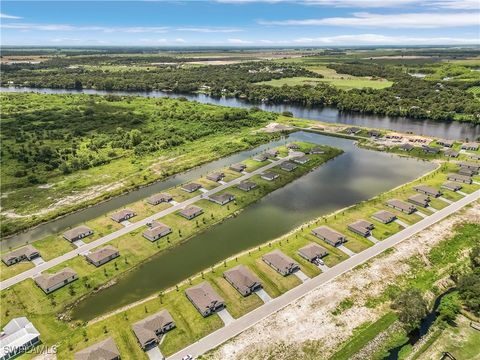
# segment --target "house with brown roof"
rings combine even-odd
[[[417,210],[414,206],[403,201],[396,199],[391,199],[386,202],[386,205],[399,211],[403,212],[407,214],[411,214]]]
[[[82,225],[74,228],[65,232],[63,235],[64,238],[69,241],[72,242],[82,239],[89,236],[93,235],[93,230],[86,226]]]
[[[309,243],[309,244],[303,247],[298,250],[298,254],[303,258],[310,262],[315,263],[317,264],[321,258],[322,258],[328,254],[327,250],[321,246],[315,243]]]
[[[158,221],[153,221],[155,222],[152,222],[149,228],[142,233],[143,237],[144,237],[150,241],[155,241],[171,233],[172,231],[171,227],[168,226]]]
[[[454,141],[452,140],[445,140],[439,139],[441,140],[437,140],[437,144],[443,146],[443,147],[447,147],[449,148],[453,147]]]
[[[111,219],[119,223],[130,219],[135,216],[136,216],[136,214],[133,210],[129,209],[123,209],[111,215]]]
[[[224,193],[222,194],[216,194],[209,196],[209,200],[222,206],[234,200],[235,200],[235,196],[229,193]]]
[[[175,322],[170,314],[167,310],[163,310],[150,316],[133,324],[132,329],[139,343],[143,350],[148,350],[153,347],[157,346],[159,342],[159,337],[172,329],[176,326]]]
[[[191,287],[186,290],[185,293],[187,297],[192,303],[202,316],[206,317],[226,307],[224,299],[220,297],[210,284],[206,281],[205,281],[197,285]]]
[[[2,261],[8,266],[9,266],[22,261],[27,260],[29,261],[41,255],[38,250],[31,245],[27,245],[12,251],[2,256]]]
[[[302,165],[305,164],[309,161],[311,161],[309,160],[311,159],[306,156],[301,156],[293,159],[294,162]]]
[[[480,148],[480,144],[476,142],[468,142],[463,144],[462,143],[461,149],[465,150],[469,150],[476,151]]]
[[[76,272],[71,269],[67,267],[53,274],[46,273],[39,275],[34,279],[37,285],[47,294],[48,294],[78,279]]]
[[[192,205],[181,210],[178,214],[187,219],[190,220],[202,214],[203,213],[203,209],[199,207]]]
[[[284,161],[286,162],[281,163],[280,168],[281,169],[285,171],[290,172],[296,169],[297,167],[298,166],[293,163],[288,161]]]
[[[389,211],[382,210],[377,212],[372,215],[372,218],[382,223],[387,224],[397,219],[397,216]]]
[[[289,143],[286,145],[287,149],[293,150],[297,150],[299,149],[299,145],[295,143]]]
[[[224,179],[225,175],[223,172],[215,172],[210,174],[209,174],[205,177],[209,180],[216,182],[220,181]]]
[[[327,226],[321,226],[312,230],[312,234],[324,241],[333,246],[337,246],[341,245],[347,241],[346,237],[342,234],[334,230]]]
[[[460,182],[461,183],[472,184],[472,178],[469,176],[462,175],[460,174],[451,173],[447,175],[447,180],[452,181]]]
[[[461,190],[462,188],[462,187],[459,183],[453,182],[445,182],[441,187],[455,192]]]
[[[181,189],[189,193],[195,192],[196,191],[202,188],[202,185],[195,183],[190,183],[182,185]]]
[[[425,208],[429,206],[430,198],[427,196],[423,194],[416,194],[414,195],[409,197],[408,200],[410,202],[415,205],[417,205]]]
[[[148,198],[147,202],[152,205],[157,205],[163,202],[169,202],[173,200],[173,198],[170,194],[166,193],[160,193],[158,194],[152,195],[152,196]]]
[[[272,181],[278,178],[279,176],[279,174],[272,171],[269,171],[261,174],[261,178],[268,181]]]
[[[447,157],[456,158],[459,156],[459,152],[452,149],[449,149],[444,151],[444,155]]]
[[[255,156],[254,155],[253,160],[260,162],[264,162],[268,159],[268,155],[266,154],[260,154]]]
[[[361,236],[365,237],[369,237],[371,234],[371,232],[374,228],[374,224],[368,221],[361,219],[352,223],[347,226],[349,230]]]
[[[120,354],[115,342],[110,336],[109,338],[94,344],[80,351],[75,353],[74,360],[120,360]]]
[[[442,194],[442,192],[432,187],[423,185],[419,185],[414,187],[415,191],[422,193],[429,196],[434,197],[436,198],[441,196]]]
[[[246,171],[244,170],[248,167],[244,164],[240,163],[236,164],[234,164],[230,166],[230,169],[237,172],[241,172]]]
[[[267,150],[266,153],[269,158],[274,158],[278,156],[279,155],[279,151],[276,149],[270,149],[272,150]]]
[[[275,248],[275,250],[262,256],[262,260],[279,273],[284,276],[286,276],[300,269],[299,264],[279,250]]]
[[[237,185],[237,188],[243,191],[245,191],[247,192],[257,187],[257,184],[251,181],[243,181]]]
[[[224,272],[223,276],[237,291],[244,296],[248,296],[253,292],[257,290],[263,288],[260,279],[254,274],[244,265],[239,265],[235,267]]]
[[[119,250],[114,247],[110,245],[108,245],[104,247],[92,252],[88,253],[86,256],[87,261],[94,265],[98,267],[106,263],[119,256]]]

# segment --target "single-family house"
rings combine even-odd
[[[200,313],[204,317],[211,315],[211,314],[223,309],[226,305],[224,299],[220,297],[210,284],[206,281],[189,288],[185,291],[186,296]]]
[[[470,169],[478,172],[480,169],[480,163],[468,162],[462,161],[464,162],[458,162],[457,164],[462,168]]]
[[[269,158],[274,158],[278,156],[279,155],[279,151],[276,149],[269,149],[271,150],[267,150],[266,153]]]
[[[98,267],[106,263],[119,256],[119,250],[114,247],[110,245],[108,245],[104,247],[89,253],[86,256],[87,261],[94,265]]]
[[[441,187],[455,192],[461,190],[462,188],[462,187],[459,183],[453,182],[445,182]]]
[[[148,198],[147,202],[152,205],[157,205],[163,202],[169,202],[173,200],[173,198],[170,194],[166,193],[158,193],[160,194],[156,194]]]
[[[386,202],[386,205],[390,207],[405,213],[407,214],[411,214],[417,210],[414,206],[403,201],[396,199],[391,199]]]
[[[237,188],[243,191],[245,191],[247,192],[257,187],[257,185],[255,182],[249,181],[243,181],[237,185]]]
[[[469,154],[469,157],[474,160],[480,160],[480,154]]]
[[[475,175],[478,173],[475,170],[466,168],[465,167],[461,167],[458,172],[458,174],[467,176],[471,176],[470,177]]]
[[[189,193],[195,192],[196,191],[202,188],[202,185],[195,183],[190,183],[182,185],[181,189]]]
[[[65,232],[63,235],[64,238],[69,241],[72,242],[85,238],[85,237],[93,235],[93,230],[86,226],[82,225],[74,228]]]
[[[143,232],[143,236],[150,241],[155,241],[171,233],[172,232],[172,228],[158,221],[153,221],[155,222],[152,222],[149,228]]]
[[[12,359],[25,352],[36,345],[40,343],[40,333],[30,321],[25,317],[17,317],[19,318],[14,318],[9,321],[2,330],[0,334],[0,360],[7,360]]]
[[[190,220],[202,214],[203,213],[203,209],[199,207],[192,205],[182,209],[179,213],[179,215],[189,220]]]
[[[452,140],[443,140],[439,139],[441,140],[437,140],[437,144],[443,146],[443,147],[447,147],[449,148],[453,147],[454,141]]]
[[[175,322],[170,314],[167,310],[163,310],[137,322],[132,325],[132,329],[139,343],[143,350],[148,350],[153,347],[157,346],[159,341],[159,337],[172,329],[176,326]]]
[[[465,150],[469,150],[476,151],[480,148],[480,144],[476,142],[468,142],[463,144],[462,143],[461,149]]]
[[[323,154],[326,152],[319,147],[312,147],[309,151],[308,149],[308,154]]]
[[[223,179],[225,176],[226,175],[222,172],[216,172],[209,174],[205,177],[209,180],[217,182],[223,180]]]
[[[293,159],[294,162],[302,165],[307,163],[307,162],[311,160],[306,156],[299,156],[301,157],[297,157]]]
[[[27,260],[29,261],[41,255],[38,250],[31,245],[27,245],[12,251],[2,256],[2,261],[8,266],[12,265],[21,261]]]
[[[133,210],[129,209],[123,209],[111,215],[111,219],[114,221],[119,223],[130,219],[135,216],[136,216],[136,214]]]
[[[245,164],[239,163],[238,164],[234,164],[230,166],[230,169],[237,172],[242,172],[248,167]]]
[[[414,149],[414,146],[408,143],[404,143],[399,146],[399,149],[403,151],[410,151]]]
[[[254,274],[244,265],[238,265],[233,268],[228,270],[224,272],[223,277],[239,292],[244,296],[248,296],[253,292],[257,290],[263,288],[260,279]]]
[[[74,354],[74,360],[120,360],[120,354],[115,342],[110,336],[109,338],[94,344]]]
[[[372,215],[372,218],[382,223],[387,224],[397,219],[397,216],[389,211],[382,210],[377,212]]]
[[[333,246],[339,246],[346,242],[347,241],[346,237],[342,234],[334,230],[327,226],[321,226],[312,230],[313,235],[314,235],[324,241]]]
[[[68,267],[67,267],[57,272],[52,274],[45,273],[38,276],[34,279],[37,285],[47,294],[48,294],[78,279],[77,273]]]
[[[425,208],[429,206],[430,199],[427,195],[421,194],[416,194],[414,195],[409,197],[408,200],[410,202],[415,205],[417,205]]]
[[[442,192],[432,187],[424,185],[419,185],[414,187],[415,191],[422,193],[429,196],[434,197],[436,198],[441,196],[442,194]]]
[[[381,133],[378,131],[374,130],[370,130],[368,133],[369,136],[372,137],[377,138],[381,137]]]
[[[353,232],[361,236],[366,237],[370,236],[371,232],[374,228],[374,224],[368,221],[361,219],[360,219],[348,225],[348,229]]]
[[[261,174],[261,178],[268,181],[272,181],[278,178],[279,176],[279,174],[272,171],[269,171]]]
[[[433,147],[425,145],[422,148],[425,153],[432,154],[438,154],[440,151],[440,149],[436,147]]]
[[[328,254],[327,250],[323,247],[315,243],[309,243],[309,244],[303,247],[298,250],[298,254],[303,258],[310,262],[314,263],[318,263],[319,260]]]
[[[298,166],[293,163],[288,161],[284,161],[280,166],[280,170],[281,169],[285,171],[290,172],[296,169],[297,167]]]
[[[268,155],[263,153],[258,155],[257,155],[253,157],[253,160],[260,162],[264,162],[268,159]]]
[[[299,145],[295,143],[289,143],[286,145],[287,149],[293,150],[297,150],[299,149]]]
[[[447,175],[447,180],[452,181],[454,181],[467,184],[472,184],[472,178],[469,176],[462,175],[460,174],[451,173]]]
[[[271,252],[266,254],[262,256],[262,260],[279,273],[284,276],[286,276],[300,269],[299,264],[279,250],[277,249]]]
[[[209,196],[209,200],[220,205],[224,205],[234,200],[235,200],[235,196],[229,193],[225,193],[221,194],[216,194]]]
[[[357,127],[349,127],[351,128],[347,128],[346,131],[347,134],[357,134],[361,132],[361,129]]]
[[[444,155],[447,157],[456,158],[459,156],[459,152],[452,149],[449,149],[444,151]]]

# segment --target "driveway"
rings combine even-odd
[[[36,266],[43,264],[45,262],[41,256],[39,256],[35,258],[30,261]]]
[[[152,360],[161,360],[165,359],[161,352],[159,347],[157,346],[146,351],[147,356]]]
[[[444,197],[439,197],[438,199],[443,201],[449,204],[451,204],[454,202]],[[456,192],[460,193],[459,191]]]
[[[356,253],[352,251],[343,245],[337,246],[338,247],[336,248],[340,250],[349,256],[351,257],[352,256],[356,254]]]
[[[268,293],[263,289],[260,289],[255,291],[255,294],[259,296],[261,300],[265,303],[271,301],[272,299]]]
[[[226,308],[216,312],[220,317],[224,323],[226,326],[234,321],[234,319],[231,315]]]
[[[396,219],[395,222],[405,228],[408,228],[409,226],[408,224],[399,219]]]
[[[323,264],[317,264],[317,266],[323,271],[321,272],[326,272],[329,268],[327,265]]]
[[[299,270],[298,270],[294,272],[294,275],[298,277],[302,282],[304,282],[310,279],[303,271]]]
[[[378,243],[380,241],[373,236],[371,235],[366,238],[374,243]]]
[[[417,210],[415,213],[422,217],[423,218],[429,217],[428,216],[428,215],[423,213],[423,212]]]

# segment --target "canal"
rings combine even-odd
[[[275,238],[314,218],[367,199],[414,179],[434,168],[433,163],[357,148],[351,140],[301,132],[290,135],[288,141],[302,140],[342,148],[345,153],[292,183],[274,192],[247,208],[237,216],[211,228],[205,232],[170,250],[155,256],[119,280],[116,285],[101,291],[79,303],[73,311],[73,319],[88,320],[163,290],[237,253]]]

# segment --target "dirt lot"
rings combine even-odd
[[[351,336],[354,329],[363,323],[376,321],[386,310],[382,307],[372,309],[365,306],[366,300],[382,293],[389,283],[394,282],[396,277],[406,273],[410,270],[407,260],[413,256],[426,254],[433,246],[452,233],[452,229],[455,224],[465,221],[472,222],[480,222],[480,203],[476,202],[473,207],[456,214],[433,226],[429,229],[399,244],[394,251],[384,254],[369,262],[368,266],[362,266],[313,291],[284,309],[265,319],[208,355],[207,359],[265,359],[274,354],[275,359],[290,359],[296,350],[308,345],[308,340],[316,340],[323,343],[323,352],[326,358],[334,352],[339,344]],[[331,314],[342,301],[347,299],[355,299],[354,305],[337,316]]]

